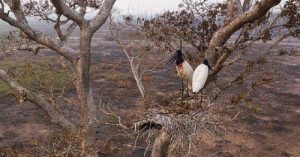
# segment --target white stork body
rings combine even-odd
[[[189,90],[192,90],[192,79],[194,70],[193,69],[191,65],[186,61],[182,62],[181,64],[177,65],[176,66],[176,71],[180,78],[183,80],[187,81],[187,82],[188,86],[187,84]]]
[[[197,67],[194,72],[193,74],[192,81],[192,88],[193,92],[197,93],[198,92],[203,88],[206,82],[208,75],[208,66],[202,63],[198,66]]]

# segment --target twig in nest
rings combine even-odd
[[[233,121],[238,117],[241,112],[240,110],[233,118],[229,118],[229,119],[223,122],[213,123],[210,124],[218,125],[222,125]]]

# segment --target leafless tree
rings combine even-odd
[[[163,58],[159,58],[153,57],[152,58],[153,54],[157,54],[161,53],[160,47],[158,47],[154,44],[148,44],[151,43],[147,39],[145,32],[139,29],[134,25],[132,23],[133,17],[129,16],[124,16],[122,20],[117,21],[112,18],[110,20],[110,30],[112,38],[121,46],[129,62],[131,69],[133,75],[142,98],[146,98],[148,93],[147,89],[144,85],[143,80],[144,75],[161,69],[165,61]]]
[[[31,91],[25,88],[11,78],[6,71],[0,69],[0,79],[6,83],[11,89],[21,100],[20,102],[29,101],[36,105],[45,111],[51,119],[51,122],[57,124],[70,131],[81,130],[83,134],[81,146],[82,148],[81,156],[98,156],[96,152],[92,148],[95,141],[95,132],[96,110],[89,76],[91,56],[91,42],[94,34],[106,21],[110,13],[115,2],[115,0],[105,0],[101,1],[87,0],[64,1],[60,0],[52,0],[38,1],[32,0],[28,1],[12,0],[0,0],[0,18],[20,31],[20,36],[45,48],[52,50],[61,56],[62,56],[68,61],[75,73],[75,78],[77,94],[82,114],[82,122],[78,125],[74,124],[61,113],[56,110],[54,106],[37,93]],[[55,30],[56,30],[58,38],[50,36],[31,27],[27,19],[28,16],[35,16],[43,20],[53,24]],[[80,32],[79,50],[76,50],[67,45],[66,42],[72,33],[79,26]],[[91,19],[86,19],[85,16],[91,10],[95,12],[96,16]],[[67,27],[66,31],[61,29],[63,25]]]

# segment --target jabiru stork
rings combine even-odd
[[[175,54],[168,60],[167,65],[169,65],[173,63],[176,59],[176,69],[177,75],[181,78],[182,84],[182,104],[183,102],[184,85],[184,81],[186,81],[187,87],[187,92],[188,94],[189,90],[192,90],[192,81],[193,73],[194,71],[192,67],[183,57],[182,51],[180,50],[176,50]]]
[[[207,80],[208,74],[208,70],[209,68],[212,72],[213,71],[210,65],[209,64],[207,59],[203,59],[205,60],[201,63],[203,64],[198,65],[193,74],[192,81],[192,91],[195,93],[197,93],[202,90]],[[201,96],[201,105],[202,103],[202,94]]]
[[[201,63],[203,64],[198,65],[193,74],[192,81],[192,89],[194,93],[198,93],[204,86],[206,82],[208,75],[208,69],[212,70],[211,66],[209,64],[207,59],[203,59],[205,60]]]

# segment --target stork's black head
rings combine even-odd
[[[177,49],[175,53],[178,57],[182,57],[182,52],[180,49],[178,51]]]
[[[203,63],[202,61],[203,64],[208,66],[211,71],[213,71],[210,65],[209,64],[207,59],[204,59]]]
[[[182,51],[180,50],[176,50],[175,54],[168,60],[167,65],[168,65],[172,64],[176,59],[176,65],[178,65],[184,62],[184,60],[182,56]]]

